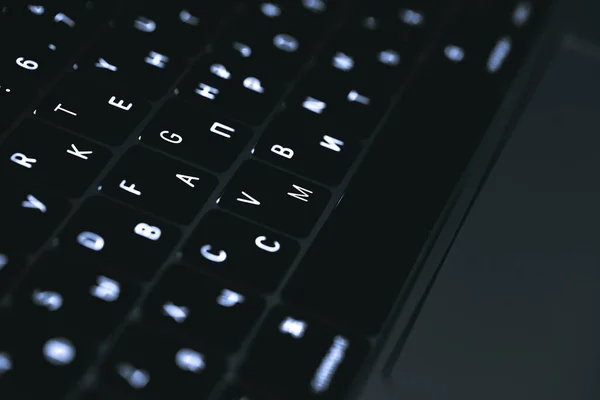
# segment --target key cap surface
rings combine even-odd
[[[173,46],[161,47],[149,45],[122,34],[122,32],[112,30],[97,40],[91,48],[87,50],[83,56],[76,61],[77,69],[74,73],[82,80],[102,80],[110,82],[115,86],[129,87],[132,91],[149,100],[154,101],[160,99],[183,71],[185,64],[185,60],[174,55],[172,50]]]
[[[285,398],[296,399],[335,399],[342,398],[348,388],[348,383],[352,380],[364,358],[367,344],[360,339],[348,336],[326,327],[307,317],[280,307],[273,311],[264,324],[252,347],[246,362],[242,368],[242,376],[267,388]]]
[[[199,107],[181,101],[171,100],[164,105],[142,133],[140,141],[152,147],[177,157],[181,157],[192,163],[220,172],[227,170],[240,153],[253,134],[250,128],[221,114],[211,113]]]
[[[184,0],[176,0],[168,3],[155,3],[144,1],[134,1],[129,3],[122,14],[115,20],[115,25],[119,34],[130,38],[146,48],[167,48],[178,56],[183,57],[194,56],[206,42],[207,38],[218,24],[223,15],[230,11],[232,1],[228,0],[216,2],[195,2]]]
[[[57,87],[40,105],[37,109],[36,115],[65,128],[99,141],[111,145],[119,145],[129,136],[150,110],[148,102],[126,87],[117,85],[113,87],[103,80],[90,80],[75,72],[65,77]]]
[[[333,125],[345,130],[356,138],[364,138],[370,136],[382,117],[388,105],[388,100],[384,93],[378,92],[366,82],[328,81],[326,76],[319,76],[319,69],[313,69],[299,84],[298,86],[285,102],[286,109],[296,113],[303,119],[315,124]]]
[[[57,3],[42,1],[35,4],[30,4],[12,1],[8,1],[9,5],[4,10],[4,20],[6,28],[21,38],[27,39],[26,33],[35,32],[34,39],[39,40],[52,39],[51,43],[64,46],[71,50],[75,50],[82,40],[95,31],[114,6],[115,1],[72,1]],[[14,42],[19,43],[18,39]]]
[[[298,244],[294,241],[261,226],[246,221],[221,211],[212,211],[204,217],[184,247],[183,252],[183,259],[187,262],[202,269],[208,273],[222,277],[224,280],[242,284],[260,292],[268,292],[275,289],[293,261],[299,249]]]
[[[179,239],[180,233],[176,227],[127,206],[122,205],[103,197],[96,196],[87,200],[75,214],[59,235],[60,242],[64,249],[75,254],[81,253],[83,257],[89,257],[117,268],[125,274],[131,273],[135,278],[148,279],[152,277],[156,270],[170,253]]]
[[[337,184],[345,175],[360,150],[360,143],[346,129],[333,123],[305,118],[300,112],[284,111],[269,125],[255,149],[254,156],[278,165],[283,168],[326,184]]]
[[[201,398],[210,392],[223,370],[223,362],[219,356],[205,347],[198,347],[172,337],[158,334],[153,332],[132,327],[120,340],[106,362],[100,379],[101,383],[130,398],[161,399],[171,396],[184,397],[192,393]]]
[[[32,326],[51,324],[65,325],[78,334],[97,340],[102,340],[118,326],[137,298],[139,293],[137,286],[111,271],[103,270],[88,259],[53,252],[45,254],[36,264],[14,294],[13,305],[18,313],[28,316],[27,323]]]
[[[70,388],[80,377],[93,359],[95,349],[90,342],[87,337],[79,335],[65,326],[59,325],[40,325],[33,327],[20,324],[20,319],[24,317],[17,312],[5,313],[0,312],[0,362],[7,371],[0,374],[0,395],[4,398],[14,400],[45,397],[57,399],[62,398]]]
[[[269,64],[251,63],[240,65],[233,63],[229,63],[217,54],[210,54],[201,58],[198,63],[187,76],[178,86],[176,94],[186,100],[204,107],[219,110],[249,124],[258,125],[269,115],[283,94],[283,88],[281,84],[272,79],[272,75]]]
[[[51,195],[38,189],[30,190],[0,178],[0,187],[2,187],[2,195],[0,195],[0,246],[17,254],[22,254],[37,250],[49,237],[67,215],[71,208],[70,203],[64,198]]]
[[[41,35],[37,38],[26,37],[16,42],[8,41],[9,45],[5,46],[3,53],[0,57],[0,63],[2,66],[3,76],[11,82],[27,88],[33,91],[37,91],[40,87],[50,81],[57,75],[61,68],[65,66],[69,58],[73,56],[72,51],[64,47],[52,38]]]
[[[134,146],[128,150],[119,162],[101,183],[102,191],[118,199],[145,210],[179,223],[188,224],[198,212],[211,194],[217,183],[217,179],[208,173],[167,156],[140,146]]]
[[[144,316],[143,321],[153,328],[163,329],[197,342],[209,344],[227,351],[237,348],[250,329],[257,320],[264,306],[264,302],[252,293],[201,274],[181,265],[173,265],[163,277],[144,307]]]
[[[293,1],[295,2],[250,2],[246,12],[231,29],[227,30],[214,47],[216,53],[229,63],[242,66],[242,70],[251,64],[269,65],[273,78],[280,82],[288,82],[295,76],[309,58],[315,46],[327,28],[329,28],[336,10],[336,3]]]
[[[396,91],[410,70],[416,55],[408,45],[394,35],[388,34],[375,35],[367,29],[351,25],[339,33],[321,57],[313,75],[335,90],[342,90],[346,87],[352,88],[367,87],[377,94],[391,95]]]
[[[77,136],[71,134],[38,120],[28,119],[22,122],[0,148],[0,175],[19,184],[23,184],[34,187],[42,187],[50,191],[71,197],[79,196],[85,191],[108,162],[112,153],[104,147]]]
[[[329,200],[330,194],[326,189],[256,161],[252,160],[244,163],[231,180],[220,198],[219,205],[228,210],[293,235],[304,236],[308,234]]]

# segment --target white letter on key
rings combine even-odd
[[[108,102],[109,104],[122,109],[126,111],[128,111],[132,108],[133,104],[131,103],[130,102],[127,106],[123,106],[124,102],[123,100],[119,100],[119,102],[117,103],[115,102],[116,98],[115,96],[112,96],[109,100]]]
[[[164,140],[170,143],[178,144],[182,142],[183,138],[179,135],[175,133],[171,133],[167,130],[164,130],[160,132],[160,137]],[[168,137],[165,135],[169,134],[170,136]]]
[[[271,147],[271,152],[272,152],[280,156],[290,159],[294,156],[294,151],[290,148],[286,148],[280,145],[276,144]]]
[[[71,149],[67,149],[66,152],[79,158],[86,160],[88,159],[87,155],[89,154],[93,154],[93,151],[82,151],[78,150],[76,146],[73,144],[71,144],[72,150]]]
[[[195,186],[193,182],[195,180],[200,180],[200,178],[192,176],[189,176],[181,174],[176,174],[176,177],[189,186],[193,188]]]
[[[210,131],[214,133],[229,139],[230,137],[231,139],[231,135],[222,131],[234,132],[235,132],[235,129],[228,126],[220,123],[218,122],[214,122],[210,129]],[[220,129],[224,130],[223,131],[218,130]]]
[[[273,253],[274,252],[278,252],[281,247],[280,243],[278,241],[274,241],[272,246],[269,246],[265,244],[266,239],[267,240],[266,236],[260,236],[255,239],[255,245],[259,248],[265,251]]]
[[[68,114],[73,116],[77,116],[77,114],[76,113],[66,109],[62,108],[62,103],[59,103],[55,108],[54,110],[55,112],[60,110]]]
[[[105,242],[103,238],[99,235],[95,233],[86,231],[80,233],[77,237],[78,243],[85,247],[94,251],[99,251],[104,248]]]
[[[10,160],[26,168],[32,168],[33,164],[37,163],[37,160],[33,158],[29,158],[25,155],[22,153],[15,153],[11,156]]]
[[[343,146],[344,142],[340,140],[330,136],[326,135],[324,135],[322,140],[319,144],[324,147],[334,151],[339,152],[341,151],[341,146]]]
[[[57,22],[62,22],[69,26],[71,28],[73,28],[75,26],[75,22],[63,13],[57,13],[54,18],[54,21]]]
[[[118,68],[116,66],[109,63],[103,58],[99,58],[95,65],[96,67],[100,68],[107,69],[114,72],[117,71]]]
[[[136,195],[139,196],[141,195],[141,192],[135,189],[135,184],[131,184],[130,186],[127,186],[126,180],[124,180],[120,183],[119,187],[124,190]]]
[[[38,209],[40,212],[45,213],[47,209],[46,205],[35,197],[33,195],[29,194],[28,196],[27,194],[27,200],[26,200],[22,202],[22,208]]]
[[[198,88],[194,89],[197,94],[209,99],[214,100],[216,95],[219,94],[219,90],[216,88],[210,86],[203,83],[199,83]]]

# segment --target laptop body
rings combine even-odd
[[[212,101],[224,90],[232,62],[214,47],[224,63],[197,56],[185,75],[193,78],[169,83],[169,94],[146,89],[127,75],[133,91],[159,101],[138,128],[134,117],[117,120],[132,129],[114,130],[114,136],[67,119],[81,112],[61,102],[90,81],[77,77],[64,88],[61,80],[29,111],[35,112],[12,123],[4,135],[5,165],[34,171],[35,158],[14,143],[27,134],[40,133],[39,123],[62,139],[68,132],[91,147],[68,142],[69,156],[81,161],[108,146],[113,152],[111,165],[85,185],[85,201],[76,200],[69,218],[52,231],[4,295],[5,326],[22,325],[15,310],[67,311],[66,288],[53,272],[61,268],[85,282],[83,294],[90,293],[97,305],[118,304],[119,299],[131,298],[134,305],[96,313],[99,323],[84,314],[87,297],[74,310],[93,330],[83,327],[67,312],[57,320],[37,311],[26,325],[7,336],[2,367],[9,395],[26,399],[38,390],[81,398],[182,396],[192,389],[203,399],[563,397],[575,380],[581,398],[594,398],[592,320],[564,310],[581,329],[556,332],[546,329],[545,343],[539,330],[550,322],[531,315],[552,316],[574,289],[579,297],[593,294],[593,270],[563,270],[561,261],[546,277],[548,285],[575,280],[555,299],[541,286],[516,286],[529,270],[507,268],[523,258],[519,238],[508,229],[516,227],[528,238],[539,233],[534,223],[526,224],[532,210],[516,207],[504,209],[491,201],[526,187],[517,197],[532,196],[531,182],[547,182],[528,164],[514,166],[517,150],[540,140],[523,127],[530,107],[551,107],[554,114],[565,105],[539,105],[539,97],[565,99],[549,89],[536,97],[537,90],[556,87],[563,54],[592,53],[593,31],[574,17],[594,18],[591,8],[555,3],[552,9],[542,9],[537,26],[520,37],[530,15],[537,16],[538,4],[513,4],[502,10],[509,19],[477,19],[487,4],[443,4],[439,24],[423,42],[408,34],[402,56],[414,55],[410,69],[390,73],[377,69],[386,80],[402,77],[395,85],[378,86],[376,73],[362,72],[342,94],[354,106],[378,105],[380,113],[338,112],[314,139],[320,148],[344,155],[354,141],[360,143],[349,164],[324,163],[317,152],[302,157],[295,126],[338,106],[320,89],[338,76],[322,78],[320,69],[308,79],[287,86],[291,89],[277,114],[256,98],[256,108],[229,102],[187,108],[175,96]],[[218,138],[233,139],[248,126],[262,126],[231,154],[202,141],[189,152],[162,146],[177,145],[191,136],[184,133],[192,122],[168,129],[158,117],[162,109],[168,123],[194,115]],[[151,186],[168,170],[186,188],[217,177],[216,188],[199,197],[200,208],[174,188],[169,197]],[[319,64],[352,71],[352,51],[326,47]],[[468,21],[467,27],[485,27],[489,22],[488,53],[476,53],[473,61],[468,46],[478,45],[460,23]],[[156,245],[176,234],[168,228],[172,220],[183,226],[184,238],[167,242],[171,252],[158,273],[149,266],[165,252]],[[58,196],[80,189],[52,176],[45,179],[58,186],[49,188],[39,178],[31,186]],[[238,85],[256,94],[270,93],[264,76],[243,76]],[[86,65],[117,73],[109,58],[98,54],[72,69],[82,71]],[[566,362],[547,362],[547,349],[559,347],[579,362],[577,370]],[[419,28],[423,16],[408,6],[395,11],[403,24]],[[143,54],[144,63],[156,68],[169,64],[166,49]],[[106,98],[114,110],[127,112],[139,105],[121,94]],[[294,55],[297,44],[293,35],[274,35],[275,48]],[[131,15],[135,30],[152,34],[155,20],[141,14]],[[27,385],[29,371],[52,371],[51,384]],[[277,119],[257,124],[256,114],[276,114],[294,122],[266,131]],[[41,212],[40,195],[24,192],[21,208]],[[387,67],[398,65],[393,46],[380,49],[378,61]],[[546,241],[539,242],[534,257],[528,252],[532,265],[548,264]],[[278,4],[256,4],[263,17],[277,18],[282,11]],[[391,87],[390,103],[364,94],[371,84],[386,93]],[[33,338],[35,345],[17,336],[40,330],[48,320],[49,335]],[[375,22],[366,11],[346,14],[369,27]],[[503,221],[511,234],[483,241]],[[249,262],[230,263],[240,249],[233,245],[252,240],[241,254]],[[244,56],[257,48],[236,40],[235,53]],[[198,13],[177,14],[186,27],[193,26]],[[500,220],[488,220],[502,212],[522,211],[515,223],[504,215]],[[321,205],[316,208],[279,208],[282,192],[285,204]],[[491,256],[503,262],[503,266],[482,268]],[[111,236],[124,222],[130,236]],[[245,309],[234,317],[220,317],[223,310]],[[169,170],[181,160],[192,172]],[[303,135],[324,127],[306,122]],[[556,153],[538,153],[541,161],[556,160]],[[121,315],[114,328],[101,317]],[[319,2],[302,2],[311,12],[319,11]],[[162,204],[144,200],[146,187]],[[266,204],[273,213],[246,211]],[[275,81],[292,79],[272,69]],[[69,25],[67,13],[51,20]],[[23,57],[18,68],[33,68],[33,64]],[[355,141],[342,131],[367,135]],[[554,143],[566,147],[557,128]],[[519,175],[523,186],[507,187]],[[546,373],[561,377],[546,385]],[[519,39],[531,41],[532,47],[519,47]],[[284,255],[272,264],[265,255]],[[220,162],[233,156],[235,168]],[[36,361],[29,370],[20,359]],[[565,232],[545,225],[543,232]],[[128,138],[125,145],[119,144],[120,133]],[[484,248],[477,260],[472,250]],[[166,201],[178,194],[179,204]],[[204,110],[218,111],[204,119]],[[543,199],[546,187],[536,188]]]
[[[590,315],[597,304],[596,259],[594,250],[586,250],[595,243],[595,229],[586,227],[595,220],[595,206],[586,207],[597,191],[586,179],[592,170],[585,147],[595,144],[595,123],[586,118],[586,109],[595,110],[595,90],[586,88],[598,68],[598,33],[592,22],[596,5],[588,2],[559,2],[554,4],[536,42],[463,178],[463,184],[431,250],[423,258],[423,269],[407,302],[412,306],[400,311],[374,369],[382,372],[380,377],[370,377],[367,387],[358,398],[453,399],[472,399],[597,398],[598,352],[594,337],[599,325]]]

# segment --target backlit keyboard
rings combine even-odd
[[[117,1],[72,0],[0,5],[0,221],[0,400],[172,399],[189,398],[214,400],[347,399],[360,373],[433,226],[517,70],[548,2],[534,0],[396,1],[289,0],[283,1]],[[405,217],[401,226],[386,224],[386,211],[400,209]],[[397,248],[397,260],[380,259],[378,247]],[[390,231],[375,241],[370,232]]]

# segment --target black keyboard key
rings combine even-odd
[[[346,130],[305,118],[300,113],[288,112],[283,111],[269,126],[255,149],[255,156],[297,173],[327,184],[336,184],[340,182],[357,156],[360,150],[360,145],[353,135],[348,135]]]
[[[367,82],[327,81],[325,76],[321,76],[319,68],[312,70],[299,84],[297,88],[286,101],[286,109],[298,114],[302,118],[315,124],[334,125],[346,130],[356,137],[363,138],[369,136],[380,121],[388,105],[388,99],[384,93],[371,86]]]
[[[170,268],[155,289],[144,307],[144,321],[155,328],[163,328],[190,340],[218,347],[225,350],[233,350],[238,346],[257,320],[264,306],[264,302],[259,298],[240,289],[223,283],[207,276],[201,275],[183,266],[175,265]]]
[[[71,207],[68,201],[62,198],[49,195],[38,190],[29,190],[0,179],[0,187],[2,187],[2,195],[0,195],[0,246],[15,252],[31,252],[37,250],[49,237],[67,215]]]
[[[99,1],[83,1],[59,2],[62,4],[50,4],[46,2],[31,4],[20,2],[15,2],[4,9],[0,34],[7,37],[11,36],[11,40],[5,41],[0,61],[3,65],[3,75],[11,77],[11,84],[20,83],[34,89],[39,89],[40,85],[53,78],[66,63],[75,55],[77,48],[88,35],[95,30],[105,11],[110,8],[109,2]]]
[[[73,48],[79,45],[82,39],[97,28],[98,24],[111,8],[113,1],[79,0],[56,3],[45,1],[30,4],[13,1],[14,5],[9,5],[6,9],[4,22],[7,29],[20,36],[35,31],[37,38],[51,38],[58,43]]]
[[[87,337],[78,335],[65,326],[59,325],[38,325],[34,327],[20,324],[20,320],[27,317],[16,312],[11,315],[4,315],[0,313],[0,357],[0,398],[10,400],[33,399],[39,398],[60,399],[77,381],[93,359],[95,349]],[[2,367],[6,370],[3,374]]]
[[[230,167],[252,136],[251,129],[233,120],[210,113],[196,106],[180,101],[168,101],[144,130],[141,136],[141,142],[160,150],[215,171],[222,172]]]
[[[129,149],[101,184],[101,190],[116,198],[153,213],[183,224],[188,224],[199,211],[217,184],[217,180],[211,175],[160,153],[138,146]]]
[[[219,201],[221,207],[277,229],[294,235],[303,236],[308,234],[323,211],[331,196],[327,190],[316,185],[256,161],[247,161],[236,173],[226,188]]]
[[[453,24],[449,28],[435,54],[434,64],[439,70],[446,69],[447,73],[456,75],[462,82],[476,82],[478,93],[491,93],[495,96],[502,95],[515,74],[528,47],[532,31],[548,5],[531,6],[523,8],[525,3],[513,0],[505,2],[493,2],[469,3]]]
[[[53,79],[60,70],[73,55],[72,53],[58,44],[50,38],[42,36],[35,39],[30,38],[18,40],[14,42],[8,41],[9,45],[3,48],[3,52],[0,56],[0,65],[2,65],[2,70],[3,78],[12,83],[33,90],[37,90],[40,86]]]
[[[108,81],[114,86],[129,87],[136,93],[150,100],[157,100],[166,93],[168,88],[172,85],[183,70],[183,61],[173,55],[170,48],[148,47],[115,32],[110,32],[94,44],[76,64],[76,73],[83,75],[80,79],[93,80],[98,79]]]
[[[327,327],[314,320],[279,306],[266,320],[259,333],[242,368],[242,377],[249,381],[278,393],[282,397],[288,399],[337,399],[342,398],[364,359],[368,348],[366,342],[362,339],[351,337]]]
[[[103,38],[90,49],[83,58],[76,63],[76,73],[83,76],[79,79],[91,80],[98,79],[109,81],[116,86],[130,87],[134,91],[149,100],[158,100],[166,93],[168,88],[173,84],[183,69],[182,61],[175,58],[167,51],[160,49],[146,49],[133,42],[128,43],[118,36],[108,36]]]
[[[281,2],[250,2],[249,9],[245,16],[235,23],[235,27],[225,32],[224,37],[214,46],[215,52],[222,58],[224,65],[240,65],[242,70],[246,69],[245,65],[260,64],[270,64],[273,76],[279,81],[287,81],[294,77],[298,71],[312,54],[316,42],[330,25],[335,9],[334,4],[330,2],[318,1],[303,1]]]
[[[216,355],[210,352],[205,348],[200,348],[169,336],[160,335],[154,332],[132,329],[127,332],[121,339],[107,361],[101,377],[102,384],[134,399],[152,399],[183,398],[188,397],[192,393],[198,398],[204,398],[213,388],[223,370],[223,361]]]
[[[285,1],[261,1],[253,0],[248,2],[248,16],[241,24],[247,27],[254,26],[258,26],[262,27],[262,32],[281,32],[295,35],[301,43],[308,42],[312,43],[322,35],[324,30],[331,26],[334,21],[335,16],[343,2],[339,1],[324,0],[312,1],[301,0]],[[306,45],[308,51],[311,47]]]
[[[128,137],[149,111],[150,107],[146,101],[131,93],[123,86],[112,87],[104,81],[79,78],[79,74],[73,73],[56,88],[42,103],[37,109],[36,114],[40,117],[99,141],[112,145],[119,145]]]
[[[14,84],[9,78],[3,77],[0,83],[0,108],[2,112],[0,115],[0,133],[5,129],[10,126],[25,109],[32,99],[32,93],[25,89]]]
[[[0,148],[0,174],[17,182],[33,186],[43,186],[53,191],[70,196],[79,196],[84,192],[109,161],[111,154],[106,148],[74,135],[68,133],[40,121],[27,119],[20,125]]]
[[[47,253],[35,265],[31,272],[17,290],[14,296],[13,304],[20,315],[27,315],[26,323],[33,327],[40,325],[54,324],[68,327],[77,334],[99,340],[103,339],[108,335],[122,322],[122,318],[129,312],[139,294],[136,286],[110,272],[104,271],[88,260],[75,258],[69,255],[62,255],[55,253]]]
[[[321,58],[317,70],[313,73],[313,77],[319,77],[320,82],[327,82],[331,90],[341,90],[345,87],[367,87],[375,93],[384,93],[389,96],[396,91],[408,74],[415,58],[415,54],[410,54],[410,48],[392,35],[384,35],[380,38],[371,38],[362,31],[343,30]]]
[[[175,93],[187,100],[206,107],[218,109],[243,121],[255,125],[260,124],[274,108],[283,93],[282,85],[273,80],[269,64],[265,63],[240,65],[236,63],[229,63],[217,55],[204,56],[178,87]]]
[[[289,268],[299,249],[296,242],[260,226],[246,222],[237,217],[233,216],[221,211],[212,211],[203,218],[183,249],[183,257],[185,261],[193,265],[198,266],[209,273],[218,275],[224,279],[248,286],[263,293],[273,291]]]
[[[231,0],[212,2],[196,2],[184,0],[177,0],[166,3],[157,3],[138,1],[129,2],[125,13],[116,20],[116,26],[120,35],[128,37],[144,46],[149,48],[158,47],[167,48],[176,53],[177,56],[192,56],[199,51],[205,43],[207,38],[218,24],[224,12],[228,10]]]
[[[123,206],[103,197],[93,197],[86,201],[59,235],[61,245],[70,253],[81,254],[85,257],[91,257],[137,276],[143,279],[151,278],[157,269],[171,252],[179,239],[180,233],[178,229],[157,219],[126,206]]]
[[[447,15],[448,6],[454,6],[453,2],[446,0],[432,0],[425,2],[418,0],[404,0],[400,2],[390,2],[376,1],[362,2],[355,12],[355,17],[350,25],[353,29],[360,29],[374,37],[382,37],[382,35],[388,35],[396,37],[406,44],[415,43],[420,43],[435,30],[440,20],[440,16]]]
[[[437,50],[433,61],[439,69],[454,70],[454,74],[459,74],[462,82],[476,81],[481,92],[493,91],[494,82],[498,75],[503,76],[499,71],[503,70],[512,59],[512,39],[507,36],[489,35],[478,36],[476,40],[469,40],[464,29],[468,30],[473,27],[460,25],[450,30],[447,36],[443,39],[444,47]],[[500,51],[495,58],[494,64],[488,63],[487,59],[491,60],[490,56],[497,44]]]
[[[510,2],[511,7],[510,11],[506,17],[510,22],[509,27],[509,34],[523,37],[530,36],[534,30],[543,18],[549,7],[551,6],[552,2],[541,1],[537,0],[521,0],[513,4]]]
[[[236,29],[226,33],[219,43],[215,44],[215,52],[222,60],[224,65],[238,65],[242,68],[251,68],[252,64],[261,63],[271,65],[270,70],[278,82],[285,82],[291,80],[307,60],[308,56],[305,51],[300,51],[300,44],[295,37],[288,34],[277,32],[255,32],[260,28],[256,27],[242,29]]]
[[[17,252],[8,248],[6,245],[2,244],[0,247],[0,298],[11,288],[19,274],[23,272],[24,261],[22,256]]]

